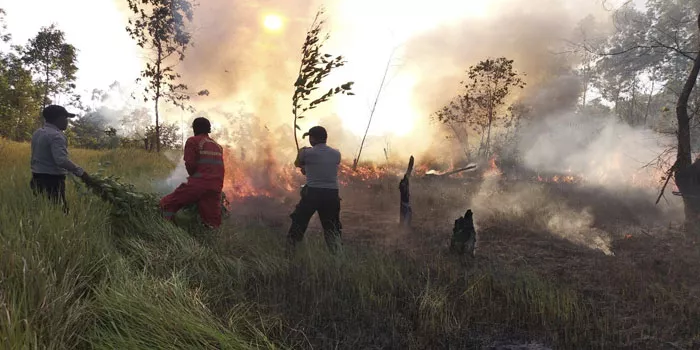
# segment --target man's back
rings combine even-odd
[[[40,174],[63,175],[67,174],[67,170],[61,167],[57,164],[53,154],[52,147],[55,142],[61,142],[65,137],[58,128],[50,124],[46,124],[46,125],[36,130],[32,136],[31,147],[31,172]]]
[[[225,174],[223,158],[223,148],[206,134],[199,135],[190,137],[186,142],[184,159],[191,180],[198,182],[204,181],[209,188],[220,190],[223,186],[224,174]]]
[[[306,175],[307,180],[306,185],[313,188],[339,189],[337,174],[341,158],[340,152],[324,143],[320,143],[310,148],[302,149],[301,159]]]

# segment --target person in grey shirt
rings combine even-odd
[[[65,179],[68,171],[89,184],[90,177],[83,169],[72,162],[69,158],[67,148],[67,139],[63,132],[68,128],[68,118],[72,118],[77,115],[68,112],[64,107],[56,105],[49,105],[43,109],[42,115],[46,123],[32,134],[31,149],[31,168],[32,176],[30,187],[35,195],[42,194],[46,196],[53,202],[62,204],[64,212],[68,214],[68,208],[65,196]]]
[[[302,240],[310,219],[317,211],[324,231],[324,237],[327,245],[331,252],[335,253],[339,249],[342,226],[340,220],[340,203],[338,179],[337,175],[341,157],[340,152],[326,144],[327,138],[327,131],[322,126],[314,126],[303,137],[309,136],[309,141],[312,147],[304,147],[299,150],[294,166],[300,167],[307,180],[301,191],[301,198],[294,211],[290,216],[292,221],[288,234],[288,243],[293,246]]]

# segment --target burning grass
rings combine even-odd
[[[1,143],[0,156],[11,165],[0,171],[0,201],[0,347],[61,349],[68,348],[237,348],[487,348],[491,345],[537,341],[558,348],[692,348],[700,337],[698,286],[693,272],[700,259],[695,241],[669,230],[650,231],[626,221],[627,231],[609,229],[606,224],[628,215],[612,197],[597,198],[603,191],[587,193],[577,186],[543,183],[504,204],[510,194],[519,192],[506,182],[507,174],[486,176],[487,181],[468,181],[475,173],[454,179],[416,178],[412,183],[415,215],[413,233],[397,230],[397,180],[388,169],[371,168],[367,180],[351,180],[342,192],[345,248],[340,256],[327,255],[315,218],[304,245],[292,256],[286,257],[283,244],[288,214],[297,195],[292,189],[291,202],[282,202],[264,196],[240,197],[234,204],[234,219],[207,237],[195,236],[144,212],[117,220],[110,216],[111,207],[96,197],[80,197],[69,184],[70,216],[66,216],[28,191],[27,145]],[[107,159],[122,165],[108,170],[145,190],[148,178],[163,178],[175,166],[153,154],[73,151],[73,155],[92,172]],[[581,220],[581,225],[610,232],[606,246],[614,256],[557,233],[563,226],[548,225],[547,217],[565,203],[573,214],[587,207],[593,220]],[[470,265],[444,254],[452,221],[468,207],[474,208],[479,234],[477,257]],[[633,201],[627,204],[641,216],[658,215]],[[146,164],[152,159],[154,166],[131,171],[129,164]],[[253,185],[275,182],[260,176]],[[244,208],[255,220],[245,220]],[[246,170],[245,176],[263,173]],[[576,222],[568,217],[559,223]]]

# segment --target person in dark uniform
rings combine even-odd
[[[67,111],[64,107],[56,105],[49,105],[43,109],[42,114],[45,121],[44,125],[33,133],[31,143],[31,168],[32,176],[30,187],[36,195],[41,194],[47,196],[52,202],[62,205],[64,213],[68,213],[68,207],[65,196],[65,182],[66,176],[69,172],[89,183],[90,177],[83,169],[70,160],[67,149],[67,139],[64,133],[68,125],[68,119],[77,116]]]
[[[310,147],[304,147],[299,150],[294,166],[301,168],[302,172],[306,177],[306,184],[302,187],[300,200],[291,216],[292,221],[288,234],[288,243],[293,246],[302,240],[311,218],[317,211],[323,228],[325,241],[330,251],[336,253],[341,245],[340,199],[339,195],[338,170],[342,156],[339,151],[327,145],[327,133],[324,127],[314,126],[303,137],[309,136]]]

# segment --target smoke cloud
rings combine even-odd
[[[520,137],[519,143],[524,165],[534,170],[564,174],[571,173],[584,177],[588,183],[615,188],[619,188],[634,184],[645,185],[658,184],[662,172],[653,161],[674,143],[672,138],[661,136],[648,129],[636,129],[618,121],[613,116],[591,116],[569,112],[548,116],[523,128]]]
[[[541,0],[526,2],[511,0],[492,1],[487,6],[477,1],[456,2],[439,0],[429,3],[382,2],[358,0],[351,2],[333,1],[325,3],[331,38],[324,49],[331,54],[345,56],[349,62],[328,77],[327,87],[347,81],[355,81],[356,96],[339,96],[306,118],[302,129],[324,121],[331,135],[340,135],[332,143],[341,149],[346,159],[351,159],[358,147],[387,61],[391,54],[392,64],[376,110],[362,159],[383,161],[388,139],[395,157],[419,156],[434,157],[445,150],[444,131],[431,122],[428,116],[456,95],[465,70],[483,58],[504,56],[515,60],[516,69],[526,74],[527,87],[521,94],[537,94],[539,87],[563,76],[571,77],[571,68],[576,62],[569,56],[556,54],[573,31],[579,20],[589,14],[605,15],[599,1],[573,2],[562,0]],[[210,96],[195,98],[194,105],[222,128],[231,127],[222,112],[235,110],[239,101],[245,102],[247,110],[272,130],[286,125],[284,149],[291,148],[291,95],[299,65],[301,45],[321,1],[314,0],[272,1],[243,1],[201,0],[196,10],[194,26],[194,44],[179,67],[185,82],[194,89],[208,88]],[[275,32],[263,28],[263,18],[269,14],[278,15],[284,20],[282,29]],[[580,88],[573,80],[567,85],[572,95],[578,95]]]

